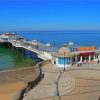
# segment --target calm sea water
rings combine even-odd
[[[100,32],[30,32],[26,31],[28,32],[15,32],[20,35],[21,35],[21,36],[26,38],[30,40],[30,41],[35,40],[37,40],[44,43],[48,43],[48,42],[52,44],[53,46],[54,44],[58,47],[60,47],[63,45],[61,44],[70,43],[68,42],[72,41],[77,45],[89,46],[94,45],[92,46],[96,45],[94,46],[100,46]]]
[[[35,64],[37,63],[35,62],[31,59],[31,58],[27,56],[27,57],[23,55],[23,52],[17,50],[17,52],[15,49],[7,48],[0,48],[0,70],[4,70],[13,69],[20,68],[25,67],[23,68],[27,67],[31,67]]]
[[[68,42],[72,41],[77,45],[90,46],[94,45],[92,46],[100,46],[100,32],[41,32],[25,31],[27,32],[21,31],[16,31],[18,32],[14,32],[31,41],[33,40],[37,40],[43,43],[52,43],[50,44],[54,45],[58,47],[60,47],[63,45],[61,44],[70,43]],[[31,66],[32,64],[32,59],[28,58],[29,57],[24,57],[21,52],[18,52],[18,56],[15,52],[14,50],[13,53],[11,49],[4,49],[0,48],[0,70],[10,69],[24,67]],[[1,33],[3,33],[2,31]]]

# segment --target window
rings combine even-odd
[[[59,57],[58,60],[58,64],[66,64],[67,62],[67,58],[63,58]]]

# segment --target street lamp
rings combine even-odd
[[[65,51],[64,54],[64,70],[62,71],[65,71]]]

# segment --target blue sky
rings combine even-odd
[[[0,0],[0,31],[14,31],[37,30],[57,30],[100,30],[100,1],[98,0]]]

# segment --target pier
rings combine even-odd
[[[47,60],[52,59],[51,53],[50,55],[47,51],[45,51],[41,49],[46,48],[46,45],[41,45],[37,44],[39,43],[35,44],[31,42],[26,40],[27,39],[22,38],[19,36],[15,34],[5,33],[7,34],[2,34],[0,37],[0,43],[10,43],[10,48],[11,46],[11,45],[16,48],[22,48],[28,50],[37,54],[37,57],[43,60]]]

